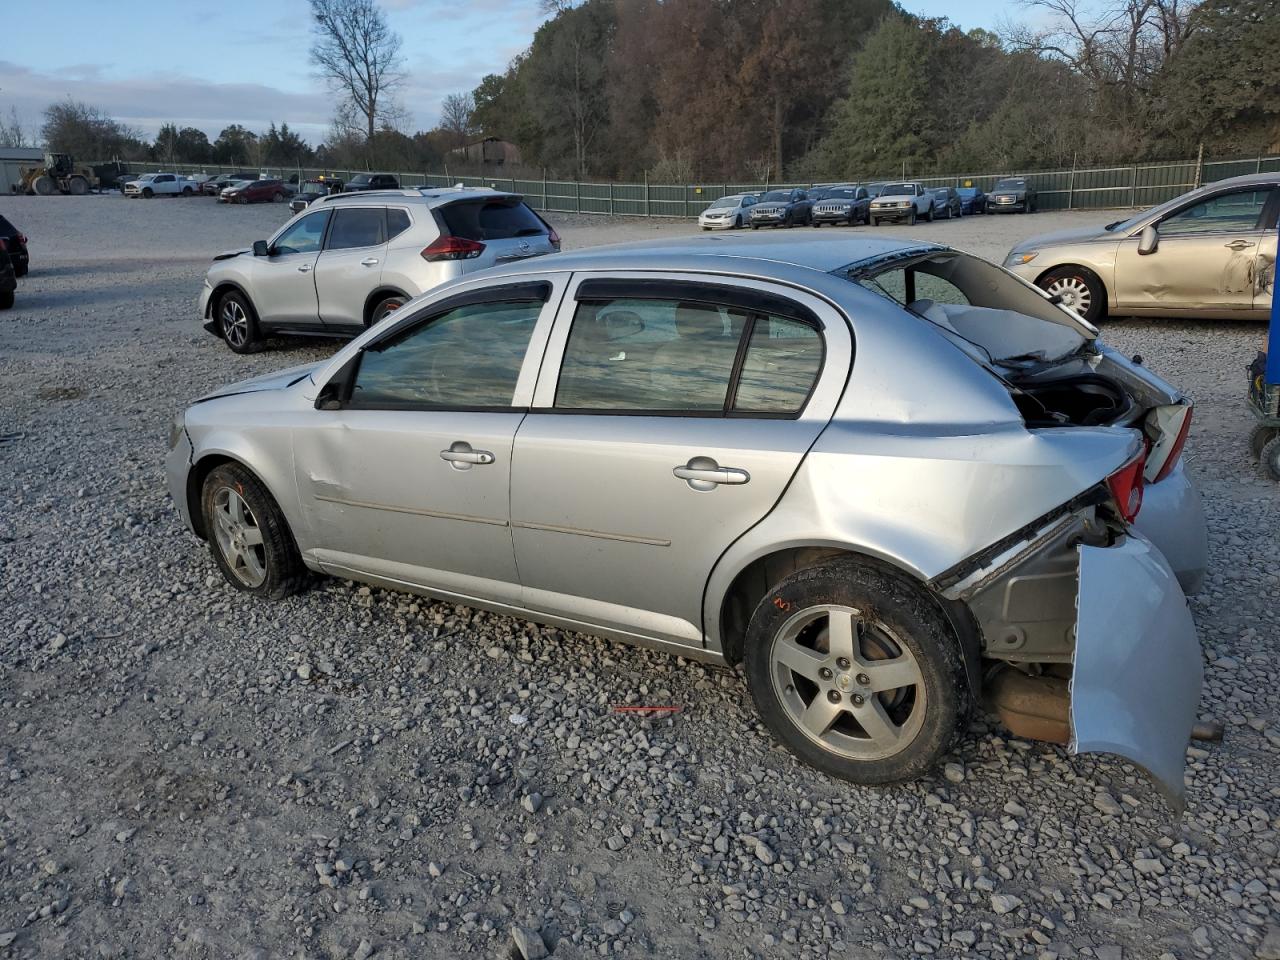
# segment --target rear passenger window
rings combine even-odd
[[[820,372],[823,358],[823,344],[819,332],[810,325],[786,318],[761,316],[756,319],[744,357],[732,409],[737,414],[791,415],[801,412]]]
[[[335,211],[327,248],[333,250],[372,246],[385,242],[385,217],[383,208],[345,208]]]
[[[386,212],[387,222],[387,240],[392,239],[409,228],[410,224],[410,219],[407,211],[397,208],[387,208]]]
[[[560,370],[554,404],[557,409],[661,415],[793,416],[801,412],[821,370],[824,347],[817,326],[739,306],[692,300],[622,298],[579,301]]]

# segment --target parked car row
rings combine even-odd
[[[869,224],[874,227],[886,222],[901,222],[913,225],[920,220],[928,221],[996,212],[1035,212],[1035,191],[1024,178],[1007,178],[998,182],[990,196],[977,187],[928,187],[917,181],[832,184],[803,188],[781,188],[760,194],[748,193],[733,194],[716,200],[702,212],[697,221],[703,230],[774,227]]]

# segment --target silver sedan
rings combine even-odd
[[[1180,464],[1192,406],[1174,387],[1102,344],[1094,329],[1000,267],[942,246],[884,239],[713,237],[561,254],[465,277],[412,302],[324,362],[236,384],[197,401],[173,424],[167,468],[173,501],[231,586],[259,598],[283,598],[322,573],[446,599],[742,668],[759,713],[777,738],[806,763],[858,783],[888,783],[929,774],[980,703],[997,712],[1014,733],[1126,756],[1152,775],[1175,805],[1182,799],[1184,755],[1201,688],[1201,651],[1183,593],[1197,590],[1205,568],[1205,528],[1197,495]]]

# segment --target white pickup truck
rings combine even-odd
[[[919,182],[899,182],[886,184],[878,196],[870,204],[869,219],[872,226],[876,226],[887,220],[905,222],[910,225],[914,225],[918,219],[933,220],[933,198]]]
[[[126,182],[123,191],[126,197],[135,198],[140,196],[148,199],[158,195],[193,196],[201,189],[199,183],[192,179],[172,173],[150,173]]]

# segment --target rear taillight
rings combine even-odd
[[[556,231],[548,225],[548,240],[551,246],[557,251],[559,251],[561,247],[561,239]]]
[[[1189,403],[1156,408],[1147,418],[1148,430],[1155,432],[1155,439],[1151,442],[1144,471],[1146,483],[1156,483],[1165,478],[1176,467],[1190,430],[1194,409]]]
[[[1107,478],[1106,485],[1123,520],[1127,523],[1134,523],[1142,505],[1144,482],[1143,471],[1145,463],[1145,454],[1140,452],[1137,456]]]
[[[479,256],[485,248],[485,244],[469,239],[452,236],[441,236],[421,251],[421,256],[428,261],[446,261],[470,259]]]

